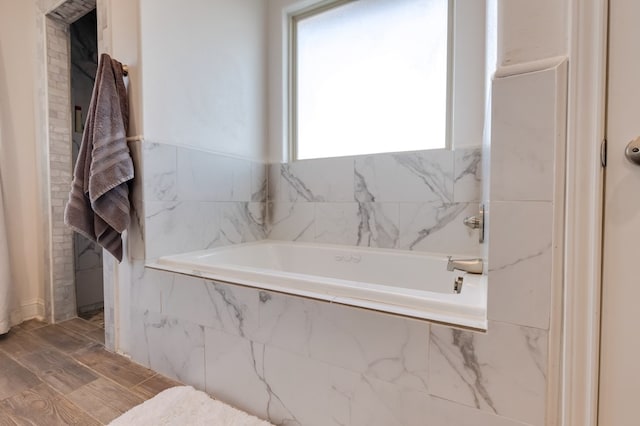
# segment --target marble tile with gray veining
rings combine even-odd
[[[468,148],[466,149],[456,149],[454,152],[454,202],[479,202],[482,198],[482,148]]]
[[[152,259],[164,255],[204,249],[228,244],[228,240],[221,236],[220,227],[220,209],[216,203],[210,202],[173,202],[150,202],[145,204],[146,216],[146,228],[147,232],[146,241],[147,258]]]
[[[269,239],[291,241],[301,241],[310,242],[315,240],[315,203],[268,202],[267,207],[267,235]]]
[[[339,425],[362,426],[422,426],[426,424],[443,425],[443,423],[433,422],[430,412],[430,396],[425,392],[390,384],[371,377],[367,375],[336,367],[330,367],[329,378],[331,385],[329,396],[329,404],[333,422]]]
[[[236,202],[232,203],[216,203],[219,210],[220,230],[220,236],[222,241],[227,244],[236,244],[257,241],[266,238],[265,225],[266,208],[265,203],[251,202]]]
[[[285,403],[266,380],[264,366],[264,358],[265,348],[262,344],[253,342],[237,335],[231,335],[215,329],[205,328],[206,365],[206,391],[217,399],[245,411],[278,424],[283,424],[284,419],[295,420],[295,415],[286,408]],[[296,422],[287,424],[301,424]]]
[[[315,242],[348,245],[357,245],[359,241],[360,212],[358,203],[353,202],[349,203],[315,203]]]
[[[423,202],[432,201],[449,202],[453,200],[454,173],[453,168],[453,152],[446,150],[434,150],[407,153],[385,154],[360,157],[355,160],[355,195],[357,200],[361,202]]]
[[[258,343],[210,329],[206,329],[207,391],[223,401],[269,420],[277,425],[349,425],[353,426],[392,425],[422,425],[429,413],[429,397],[427,393],[389,383],[361,374],[271,346]]]
[[[267,201],[270,202],[276,201],[281,202],[283,198],[281,194],[280,173],[281,167],[281,163],[270,163],[266,165],[267,181]]]
[[[142,155],[144,190],[144,197],[145,201],[169,201],[177,199],[177,150],[176,146],[146,142],[142,143]]]
[[[185,148],[179,148],[177,165],[178,173],[178,196],[180,200],[199,201],[220,201],[224,202],[235,201],[250,201],[252,197],[252,165],[251,161]]]
[[[287,351],[265,345],[262,360],[264,382],[268,384],[269,396],[278,403],[272,405],[269,415],[270,422],[281,425],[321,426],[334,424],[328,409],[328,393],[330,388],[329,375],[329,365],[306,357],[302,357]]]
[[[309,356],[309,342],[311,338],[315,319],[321,315],[321,303],[313,300],[259,290],[258,294],[259,306],[259,327],[253,331],[249,337],[251,340],[296,353],[302,356]]]
[[[482,334],[433,325],[431,329],[431,337],[429,357],[429,390],[432,395],[482,410],[537,426],[542,426],[545,420],[547,357],[547,333],[542,330],[495,322],[490,322],[487,334]]]
[[[400,234],[398,248],[412,250],[440,253],[451,255],[459,255],[480,256],[480,248],[478,230],[471,230],[463,224],[463,218],[476,214],[477,204],[457,203],[424,203],[420,204],[408,203],[401,203],[399,209]]]
[[[316,231],[315,242],[383,248],[395,248],[398,241],[398,205],[391,203],[380,203],[362,202],[360,203],[316,203]]]
[[[350,158],[333,158],[330,159],[307,160],[281,164],[279,168],[278,182],[274,187],[275,192],[271,195],[271,199],[279,201],[318,202],[345,202],[354,201],[353,179],[354,167],[354,160]]]
[[[251,168],[251,177],[250,188],[251,196],[249,201],[256,202],[267,202],[268,192],[268,177],[267,173],[268,167],[266,164],[257,162],[251,162],[250,166]]]
[[[399,237],[399,205],[394,203],[386,203],[358,202],[358,221],[357,244],[359,246],[385,248],[397,248]]]
[[[429,416],[430,424],[439,425],[464,426],[529,426],[527,424],[490,413],[440,398],[436,397],[431,397],[430,402]]]
[[[143,264],[136,262],[132,268],[132,278],[128,294],[128,299],[131,309],[135,309],[141,311],[149,311],[158,313],[162,313],[162,291],[171,285],[177,275],[172,273],[151,269],[145,268]]]
[[[490,183],[492,200],[507,201],[553,201],[555,186],[555,171],[556,153],[562,152],[556,148],[564,144],[564,108],[558,108],[565,90],[560,87],[566,76],[566,69],[564,65],[551,69],[494,79],[492,96],[491,151]],[[513,102],[514,99],[531,99],[535,98],[537,102]]]
[[[257,290],[249,288],[165,272],[159,272],[173,279],[164,280],[157,287],[161,289],[161,297],[162,313],[174,317],[184,319],[192,323],[201,325],[239,336],[251,335],[258,327],[259,307],[259,295]]]
[[[275,347],[262,344],[207,328],[206,331],[207,391],[219,399],[268,420],[277,425],[304,425],[317,426],[348,424],[337,421],[335,414],[341,407],[334,408],[330,396],[333,388],[328,364]],[[335,378],[337,382],[341,377],[336,374]]]
[[[189,384],[199,389],[205,389],[205,353],[204,330],[203,326],[194,324],[187,321],[148,311],[142,312],[134,310],[131,314],[139,316],[131,319],[140,323],[133,328],[132,345],[132,353],[136,355],[135,359],[154,370],[183,383]]]
[[[489,232],[490,243],[488,260],[489,264],[488,311],[489,319],[545,329],[549,328],[551,313],[551,302],[553,275],[553,214],[554,208],[552,202],[492,202],[489,218],[491,225]],[[514,240],[527,243],[513,244]]]
[[[373,377],[391,384],[424,392],[428,390],[427,377],[427,358],[429,339],[429,324],[326,303],[271,293],[262,291],[260,295],[260,326],[250,335],[253,340],[275,347]]]
[[[147,257],[151,259],[164,255],[172,253],[176,253],[182,250],[187,251],[190,236],[177,234],[182,230],[184,223],[182,217],[182,203],[177,201],[163,202],[152,202],[145,202],[145,218],[147,233],[146,242],[146,249]],[[176,242],[181,239],[181,243]]]
[[[138,172],[138,175],[131,181],[130,186],[131,217],[130,224],[127,230],[127,245],[126,249],[129,259],[143,260],[146,256],[144,241],[145,236],[144,203],[144,180],[140,175],[144,176],[143,159],[143,143],[140,141],[133,141],[128,143],[130,150],[135,170],[143,170],[142,173]]]

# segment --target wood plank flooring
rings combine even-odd
[[[180,384],[104,349],[104,332],[99,321],[90,322],[78,317],[60,324],[50,325],[32,320],[12,329],[8,335],[0,337],[0,426],[99,425],[107,424],[124,412],[150,398],[165,389]]]

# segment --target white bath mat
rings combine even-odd
[[[171,426],[273,426],[268,422],[264,421],[211,398],[206,394],[189,386],[178,386],[166,390],[160,393],[153,398],[131,409],[110,423],[110,426],[158,426],[162,425]]]

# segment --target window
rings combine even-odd
[[[290,105],[290,141],[293,160],[428,149],[447,147],[450,119],[449,95],[450,79],[449,53],[450,0],[360,0],[356,1],[334,1],[296,15],[291,18]]]

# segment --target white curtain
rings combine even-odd
[[[4,201],[1,174],[0,175],[0,335],[9,331],[11,318],[11,304],[12,288],[10,268],[9,255],[5,218]]]

